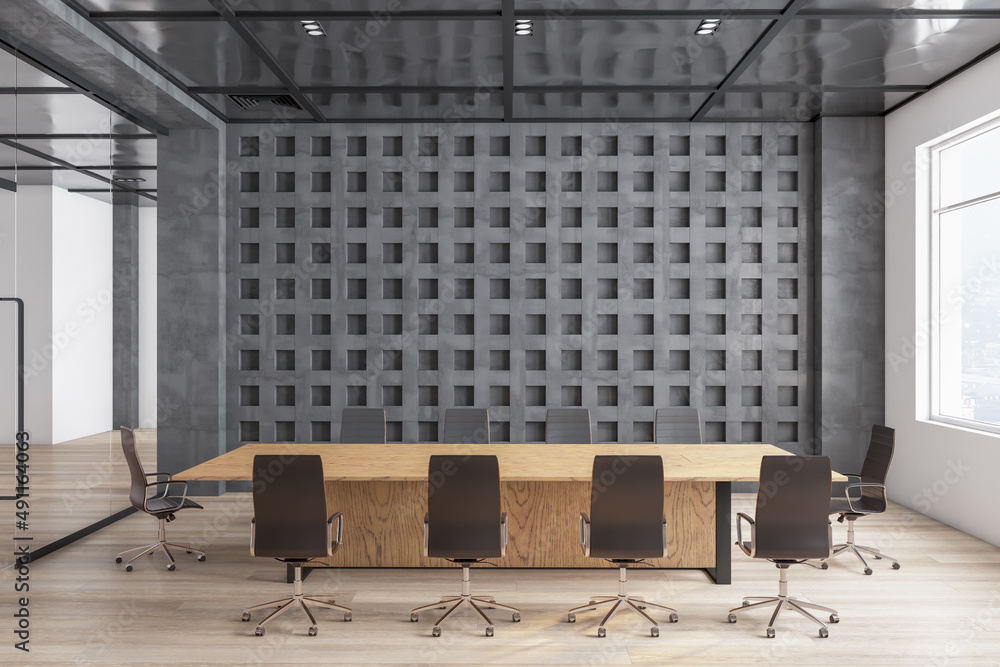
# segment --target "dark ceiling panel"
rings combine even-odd
[[[91,11],[205,11],[210,9],[205,0],[77,0],[82,6]]]
[[[424,85],[477,86],[482,78],[501,86],[502,48],[499,21],[393,21],[370,31],[373,35],[365,34],[366,23],[350,21],[321,21],[327,33],[324,37],[307,36],[298,21],[252,22],[246,23],[278,62],[301,86],[338,85],[384,86],[389,85]]]
[[[186,85],[199,86],[278,86],[279,81],[228,24],[222,21],[206,22],[176,21],[114,22],[113,28],[155,62],[176,76]],[[201,9],[212,8],[206,1]]]
[[[452,93],[384,93],[350,94],[310,94],[311,98],[328,118],[339,120],[392,120],[397,118],[439,120],[458,122],[465,119],[484,119],[501,120],[503,116],[503,100],[499,91],[482,91],[478,93],[456,94]]]
[[[728,93],[710,109],[707,116],[709,120],[756,119],[782,121],[809,121],[819,115],[879,115],[887,109],[911,96],[912,92],[893,92],[889,93],[866,91],[823,93],[799,92]]]
[[[515,38],[515,85],[605,84],[613,85],[717,85],[753,44],[767,25],[767,21],[745,20],[725,22],[714,38],[700,38],[693,34],[698,22],[694,20],[667,21],[619,20],[588,21],[565,19],[536,25],[533,36]]]
[[[834,10],[865,10],[878,9],[901,10],[909,9],[920,10],[1000,10],[1000,4],[995,0],[809,0],[802,9],[809,10],[815,9]]]
[[[517,0],[517,9],[551,9],[563,15],[572,15],[575,9],[599,10],[704,10],[707,16],[711,15],[713,9],[715,14],[735,10],[782,10],[789,0],[743,0],[735,3],[730,0],[591,0],[584,2],[574,2],[570,0]]]
[[[930,84],[957,69],[1000,42],[1000,20],[912,19],[892,21],[838,19],[834,20],[793,20],[738,80],[739,85],[791,83],[803,85],[885,85]]]
[[[500,10],[500,0],[419,0],[415,2],[404,0],[338,0],[334,3],[329,0],[267,0],[243,0],[238,3],[231,3],[236,12],[253,11],[369,11],[375,13],[392,13],[415,10],[430,11],[453,10]]]
[[[686,120],[700,107],[707,97],[707,93],[515,93],[514,108],[516,117],[541,120],[547,118],[575,118],[613,121],[620,118],[635,118]]]

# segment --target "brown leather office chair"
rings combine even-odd
[[[487,623],[486,636],[494,636],[494,624],[482,609],[498,608],[510,611],[514,622],[520,621],[520,613],[517,608],[497,603],[493,597],[471,595],[470,566],[488,558],[505,556],[507,540],[507,518],[501,507],[498,458],[491,455],[430,456],[428,471],[428,510],[424,520],[424,555],[446,559],[461,565],[463,573],[462,593],[458,596],[443,596],[440,601],[415,608],[411,611],[410,621],[419,621],[419,611],[433,608],[444,609],[452,605],[436,622],[432,630],[432,636],[441,636],[441,623],[463,605],[470,605]]]
[[[116,563],[121,563],[126,555],[136,552],[141,552],[127,561],[125,572],[132,572],[134,561],[158,551],[162,551],[168,560],[167,570],[171,571],[175,570],[175,561],[169,549],[173,547],[198,554],[197,560],[202,562],[206,560],[206,553],[190,546],[165,542],[165,524],[173,520],[177,512],[188,508],[202,509],[201,505],[187,498],[187,482],[173,479],[171,474],[158,472],[145,473],[136,450],[134,431],[122,425],[120,431],[123,452],[130,472],[130,502],[136,509],[152,516],[158,520],[158,537],[156,543],[123,551],[116,556]],[[181,496],[169,495],[171,485],[178,485],[182,487]],[[149,488],[163,487],[162,492],[148,497]],[[164,480],[148,481],[150,477],[164,477]]]
[[[846,543],[835,545],[830,558],[846,552],[852,552],[864,566],[864,574],[871,575],[872,571],[862,552],[869,554],[877,560],[887,559],[892,562],[892,568],[897,570],[901,567],[899,561],[875,548],[855,544],[855,520],[864,516],[883,513],[887,509],[886,481],[889,468],[894,454],[895,434],[894,429],[880,425],[873,425],[867,454],[860,474],[846,473],[848,477],[859,478],[858,483],[847,483],[844,497],[831,498],[830,514],[839,514],[838,522],[848,521],[848,534]],[[860,489],[860,497],[852,499],[850,495],[852,489]],[[823,561],[822,568],[827,569],[829,564]]]
[[[657,409],[655,416],[655,440],[657,444],[703,444],[703,439],[700,415],[698,408],[682,407]]]
[[[490,444],[490,426],[488,409],[483,409],[463,407],[455,408],[446,408],[445,415],[443,443],[448,444]]]
[[[546,427],[545,436],[547,444],[592,444],[592,434],[590,413],[587,408],[549,408],[546,412]]]
[[[837,610],[789,597],[787,593],[787,571],[791,565],[804,563],[808,560],[828,557],[831,551],[832,533],[828,514],[832,471],[830,457],[764,456],[761,465],[755,519],[739,512],[737,519],[737,546],[750,557],[771,560],[779,569],[779,595],[772,597],[744,597],[742,606],[730,610],[728,619],[732,624],[737,621],[737,613],[762,607],[775,606],[765,634],[772,639],[775,635],[774,624],[781,611],[787,607],[819,624],[819,637],[828,637],[828,625],[810,613],[810,609],[828,612],[832,623],[840,622]],[[743,541],[741,519],[750,526],[750,541]]]
[[[580,518],[580,538],[585,554],[592,558],[602,558],[619,566],[619,584],[617,596],[595,596],[586,604],[569,610],[567,620],[572,623],[576,621],[576,612],[595,610],[600,605],[613,604],[598,627],[598,637],[606,637],[606,624],[619,609],[632,609],[651,623],[651,636],[659,636],[659,625],[645,610],[649,605],[668,611],[670,623],[679,621],[675,609],[627,594],[627,568],[641,563],[647,558],[661,558],[667,555],[667,524],[663,513],[664,491],[664,474],[662,458],[658,456],[596,456],[593,465],[590,516],[582,512]]]
[[[340,442],[352,444],[386,444],[386,422],[384,408],[352,407],[345,407],[342,412]]]
[[[265,632],[265,625],[293,607],[300,607],[310,620],[309,636],[315,636],[318,630],[316,621],[305,602],[343,611],[345,622],[352,619],[351,609],[336,604],[332,598],[304,596],[302,592],[302,567],[312,559],[332,556],[342,543],[344,516],[339,511],[327,517],[323,463],[320,455],[284,455],[255,455],[253,463],[253,493],[254,517],[251,523],[251,556],[274,558],[294,566],[293,595],[288,597],[245,609],[242,616],[244,622],[251,620],[251,612],[272,607],[278,608],[258,623],[254,634],[261,637]]]

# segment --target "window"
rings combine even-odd
[[[1000,123],[994,120],[931,147],[931,205],[932,217],[931,316],[935,325],[931,332],[931,419],[987,431],[1000,433]]]

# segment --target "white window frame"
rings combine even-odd
[[[929,214],[930,232],[930,268],[929,313],[932,324],[929,328],[930,340],[929,417],[931,421],[961,427],[980,432],[1000,435],[1000,425],[941,414],[941,391],[942,375],[940,371],[942,334],[941,282],[940,278],[941,260],[941,227],[940,218],[944,214],[992,200],[1000,200],[1000,181],[996,190],[988,194],[965,200],[945,207],[941,207],[941,152],[991,131],[1000,130],[1000,117],[994,117],[969,129],[929,146],[930,167],[927,172],[930,198]]]

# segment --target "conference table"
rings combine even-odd
[[[177,474],[175,479],[250,481],[253,457],[258,454],[319,454],[323,457],[328,511],[345,513],[344,542],[333,558],[319,563],[334,567],[438,567],[451,565],[445,560],[423,557],[423,518],[427,508],[428,462],[431,454],[490,454],[498,456],[503,510],[508,516],[509,539],[506,556],[495,560],[500,567],[543,568],[588,568],[613,566],[603,560],[586,558],[579,544],[579,513],[589,512],[593,458],[597,455],[620,455],[625,466],[630,456],[659,455],[663,458],[665,487],[664,512],[668,525],[668,556],[647,561],[656,568],[703,568],[717,584],[731,584],[731,482],[758,480],[762,456],[790,454],[770,444],[668,445],[644,444],[278,444],[250,443]],[[844,477],[834,472],[833,481],[845,481]]]

